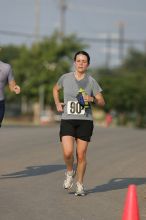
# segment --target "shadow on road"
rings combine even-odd
[[[55,172],[66,169],[66,166],[62,164],[57,164],[59,165],[50,165],[32,166],[26,167],[26,169],[21,171],[1,175],[0,179],[16,178],[33,177],[31,176],[45,175],[50,173]],[[98,185],[93,188],[86,191],[88,193],[86,194],[94,193],[110,191],[114,190],[123,189],[128,187],[128,185],[132,184],[139,185],[146,184],[146,178],[133,178],[135,177],[131,178],[127,177],[125,178],[115,178],[111,179],[108,183],[100,185]]]
[[[48,174],[54,172],[61,170],[63,170],[67,167],[66,166],[61,164],[59,165],[50,165],[34,166],[26,167],[26,169],[24,170],[12,173],[5,174],[1,175],[0,179],[13,178],[19,178],[26,177],[35,176]]]
[[[103,192],[115,190],[127,188],[128,186],[128,185],[132,184],[139,185],[146,184],[146,178],[130,178],[126,177],[128,178],[117,178],[111,179],[108,183],[101,185],[99,185],[92,189],[87,190],[87,193],[92,193]]]

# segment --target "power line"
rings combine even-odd
[[[24,37],[31,38],[36,38],[36,34],[33,33],[33,34],[21,32],[13,31],[4,30],[0,30],[0,35],[14,36]]]
[[[110,35],[111,34],[107,34],[107,37],[89,36],[79,36],[78,38],[81,40],[85,40],[91,42],[103,43],[104,42],[109,38],[110,37],[110,38],[111,41],[117,43],[119,42],[119,38],[115,38],[111,37],[110,36]],[[146,40],[139,39],[135,39],[125,38],[124,40],[124,44],[132,44],[130,45],[135,44],[144,44],[146,41]]]
[[[78,40],[83,41],[100,44],[104,44],[105,46],[105,64],[108,68],[110,65],[112,56],[112,52],[113,48],[112,49],[113,44],[117,44],[118,46],[119,61],[122,62],[124,57],[124,52],[125,44],[132,45],[132,46],[137,44],[142,45],[145,50],[146,46],[146,40],[138,39],[133,39],[125,38],[124,35],[124,28],[123,26],[119,26],[119,33],[98,33],[97,35],[91,36],[84,35],[80,36],[77,37]],[[14,31],[0,30],[0,35],[4,35],[17,37],[18,36],[36,40],[36,33],[31,33],[33,34],[27,33]],[[39,39],[41,39],[49,36],[40,34],[39,37]]]
[[[111,41],[117,43],[119,42],[119,38],[117,36],[116,38],[117,33],[116,35],[115,33],[115,37],[111,35],[113,34],[103,33],[99,33],[99,36],[98,34],[94,34],[94,36],[83,35],[83,36],[81,35],[77,37],[77,38],[81,40],[85,40],[91,42],[103,43],[104,42],[105,42],[109,37]],[[20,32],[16,31],[0,30],[0,35],[15,36],[31,38],[36,38],[36,34],[32,33]],[[136,39],[124,38],[124,44],[144,44],[146,41],[146,40],[142,39]],[[40,38],[49,37],[46,35],[40,34]]]
[[[118,14],[133,16],[144,16],[144,17],[146,16],[146,12],[144,11],[138,11],[126,10],[122,10],[112,9],[103,7],[95,6],[94,4],[94,6],[90,4],[91,5],[77,5],[69,3],[68,6],[69,9],[72,10],[80,10],[90,12],[88,11],[97,12],[99,15],[99,13],[102,14],[116,14],[120,15]]]

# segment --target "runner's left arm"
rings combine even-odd
[[[105,105],[105,101],[103,95],[101,93],[97,93],[94,97],[95,103],[96,101],[98,105],[102,107]]]

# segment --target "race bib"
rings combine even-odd
[[[78,115],[84,115],[85,113],[85,108],[81,106],[78,102],[79,101],[68,101],[67,104],[67,114]]]

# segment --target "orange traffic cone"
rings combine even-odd
[[[124,210],[122,218],[122,220],[140,220],[139,213],[138,203],[136,190],[136,186],[133,184],[132,184],[128,186],[128,190],[125,202]]]

